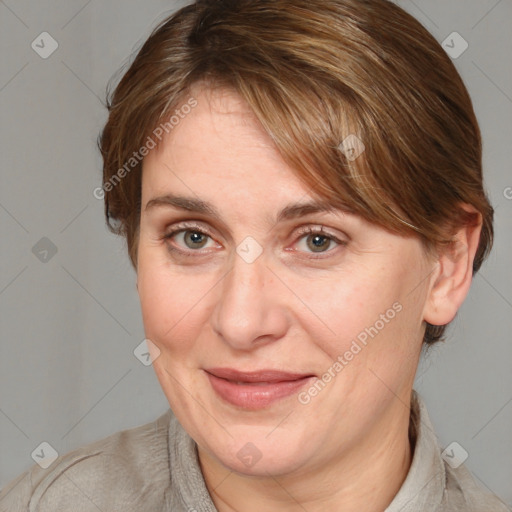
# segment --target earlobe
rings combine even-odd
[[[482,216],[478,213],[478,221],[474,223],[465,225],[458,229],[453,238],[453,242],[446,247],[439,249],[437,260],[438,270],[433,274],[431,287],[428,294],[424,312],[424,320],[433,325],[445,325],[452,321],[467,295],[472,281],[473,271],[473,263],[479,242],[482,223]],[[470,205],[463,208],[476,212]]]

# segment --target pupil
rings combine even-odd
[[[329,240],[324,236],[320,235],[314,235],[312,239],[313,245],[313,249],[321,249],[325,247],[325,246],[329,244]],[[323,239],[323,244],[322,242]]]
[[[201,245],[202,242],[205,242],[202,239],[203,236],[202,233],[196,232],[189,232],[189,240],[191,241],[192,245]]]

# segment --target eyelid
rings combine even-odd
[[[205,226],[201,223],[197,221],[183,221],[173,225],[168,229],[172,230],[169,233],[164,235],[164,237],[175,234],[179,231],[186,230],[192,230],[196,229],[201,232],[203,232],[211,236],[212,232],[209,228]]]
[[[313,227],[311,224],[309,224],[297,228],[296,235],[312,234],[316,234],[316,233],[324,235],[333,239],[339,242],[343,242],[338,236],[328,231],[325,231],[325,226],[320,224]]]

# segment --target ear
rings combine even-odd
[[[479,243],[482,224],[482,215],[470,205],[465,204],[461,206],[468,212],[475,214],[476,221],[458,228],[453,237],[453,241],[450,245],[439,249],[436,257],[437,269],[433,276],[431,286],[424,309],[424,320],[433,325],[445,325],[452,321],[467,295],[472,281],[473,271],[473,262]]]

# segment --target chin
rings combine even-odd
[[[216,446],[210,446],[208,452],[212,455],[227,469],[243,475],[268,477],[270,475],[277,477],[297,471],[305,462],[306,455],[301,447],[303,443],[292,439],[288,436],[286,442],[276,436],[273,442],[265,438],[269,431],[260,436],[248,434],[242,438],[237,436],[227,446],[225,442],[219,451],[221,443]]]

